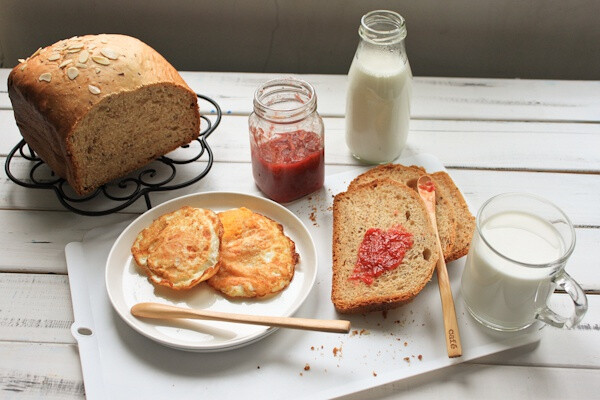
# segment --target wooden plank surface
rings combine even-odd
[[[493,120],[532,121],[567,121],[600,122],[600,101],[597,94],[600,89],[600,81],[557,81],[423,77],[415,77],[413,88],[412,119]],[[248,115],[251,111],[253,94],[260,84],[270,79],[288,76],[289,74],[182,72],[182,76],[192,89],[216,100],[226,113]],[[318,99],[318,110],[324,116],[342,117],[345,113],[345,93],[347,79],[345,75],[295,75],[314,84]],[[0,69],[0,93],[7,92],[6,80],[10,69]],[[5,98],[0,100],[0,107],[7,108],[9,103]]]
[[[540,344],[494,355],[348,397],[349,399],[387,398],[595,398],[600,390],[600,348],[597,344],[600,325],[600,276],[597,272],[597,251],[600,233],[600,82],[550,81],[417,77],[414,82],[414,101],[407,155],[425,152],[434,154],[445,165],[474,210],[492,195],[510,191],[524,191],[538,194],[557,203],[576,224],[577,247],[566,269],[588,292],[590,308],[582,324],[572,331],[545,328]],[[67,242],[78,240],[90,229],[132,218],[146,208],[141,202],[121,213],[101,218],[84,217],[65,211],[50,192],[21,188],[3,175],[0,184],[0,216],[4,229],[0,230],[0,361],[0,398],[21,399],[82,399],[84,392],[77,348],[69,330],[73,319],[64,252]],[[171,193],[158,193],[152,196],[153,205],[159,204],[175,196],[202,191],[231,190],[259,194],[251,175],[247,127],[247,117],[251,110],[253,92],[259,84],[280,74],[196,73],[182,72],[183,76],[194,89],[216,99],[225,112],[222,124],[209,140],[216,162],[207,177],[193,186]],[[327,175],[361,167],[349,154],[344,142],[344,108],[345,76],[304,75],[316,88],[319,98],[319,111],[325,117]],[[0,69],[0,125],[4,137],[0,144],[0,161],[3,165],[7,154],[20,138],[6,90],[7,69]],[[554,309],[568,313],[570,305],[565,294],[556,294],[551,302]],[[17,156],[11,170],[16,174],[25,174],[30,166],[27,161]],[[194,174],[193,169],[182,174]]]
[[[0,398],[5,399],[54,399],[58,400],[71,399],[85,399],[85,392],[82,377],[77,346],[73,344],[38,343],[6,342],[2,341],[0,345],[0,354],[2,354],[2,362],[0,362]]]
[[[7,304],[10,300],[14,306],[0,309],[0,342],[17,342],[75,344],[69,328],[73,322],[68,279],[66,275],[32,274],[0,273],[0,304]],[[600,348],[596,345],[600,334],[600,296],[589,296],[589,311],[578,328],[570,331],[548,327],[544,327],[540,343],[525,349],[517,349],[485,357],[485,363],[498,364],[550,366],[568,366],[580,368],[593,368],[599,366]],[[553,298],[551,305],[557,312],[567,315],[570,311],[571,304],[566,294],[556,293]],[[53,304],[52,310],[48,310],[47,304]]]
[[[47,195],[39,195],[40,191],[20,187],[6,180],[0,187],[0,217],[11,229],[0,231],[0,240],[4,245],[4,256],[0,260],[0,271],[67,273],[64,258],[64,246],[71,241],[80,241],[85,233],[94,227],[117,223],[144,211],[145,205],[140,202],[125,212],[100,218],[81,216],[66,211],[50,191]],[[576,174],[546,174],[521,172],[453,170],[449,171],[475,211],[483,202],[494,195],[509,191],[523,191],[540,195],[552,200],[564,210],[577,227],[578,244],[568,269],[589,291],[600,290],[600,276],[593,267],[597,245],[600,241],[600,208],[587,206],[591,204],[600,204],[600,180],[596,175]],[[218,190],[243,192],[259,194],[253,182],[250,165],[244,164],[216,163],[207,177],[193,186],[177,191],[177,195]],[[152,198],[153,204],[157,205],[172,198],[174,193],[156,193]],[[328,173],[339,173],[346,168],[342,166],[328,167]]]
[[[0,274],[1,302],[11,297],[14,308],[0,310],[0,345],[1,353],[8,356],[0,366],[0,390],[8,390],[10,385],[29,395],[46,391],[51,394],[58,389],[63,396],[80,395],[81,380],[76,349],[69,328],[73,321],[67,277],[43,274]],[[590,310],[578,329],[571,331],[549,328],[543,330],[542,339],[540,343],[488,356],[470,363],[485,368],[493,366],[505,366],[494,370],[497,379],[515,379],[510,372],[519,369],[542,367],[549,371],[548,367],[597,371],[600,348],[596,345],[600,331],[600,296],[591,296],[590,301]],[[559,300],[552,305],[560,312],[567,312],[566,295],[559,295]],[[484,396],[484,389],[479,385],[475,385],[473,395]],[[443,376],[452,377],[459,365],[445,371]],[[44,304],[53,303],[54,314],[50,315]],[[58,366],[48,360],[67,359]],[[40,359],[31,364],[34,352]],[[402,382],[387,386],[403,387]],[[537,379],[535,373],[528,379]],[[276,334],[286,334],[284,330]],[[511,369],[505,369],[508,364]],[[386,393],[385,387],[381,392]],[[411,392],[411,396],[418,394]]]
[[[2,307],[0,311],[0,342],[17,342],[74,344],[75,341],[69,330],[73,322],[73,312],[68,279],[67,275],[49,274],[45,273],[37,274],[0,273],[0,303]]]
[[[487,364],[480,361],[461,364],[383,386],[376,389],[347,396],[345,400],[372,399],[436,399],[445,400],[453,398],[496,399],[500,400],[521,398],[576,399],[594,399],[600,390],[600,370],[596,368],[579,368],[502,365]],[[6,356],[5,361],[0,367],[0,391],[3,399],[84,399],[84,392],[77,348],[73,345],[0,342],[0,353]],[[544,385],[537,385],[533,382],[544,382]]]
[[[406,151],[402,154],[408,156],[424,152],[435,154],[446,167],[480,169],[522,170],[600,173],[600,123],[581,124],[567,123],[537,123],[486,121],[412,120]],[[250,162],[250,155],[248,133],[248,120],[246,116],[225,115],[216,131],[209,137],[208,142],[214,152],[215,160],[223,162]],[[324,118],[326,159],[327,164],[359,165],[345,146],[344,122],[343,118]],[[21,139],[11,110],[0,110],[0,126],[4,127],[3,140],[0,144],[0,155],[6,156]]]
[[[357,393],[343,398],[344,400],[383,399],[433,399],[437,400],[458,399],[477,399],[500,400],[524,398],[539,399],[579,399],[594,398],[600,389],[600,371],[596,369],[580,369],[532,367],[496,366],[481,364],[469,363],[458,365],[450,370],[440,370],[421,376],[397,382],[372,391]],[[544,382],[544,385],[537,385],[533,382]],[[589,382],[583,385],[574,382]]]
[[[448,170],[456,183],[476,211],[486,199],[500,193],[515,191],[534,193],[554,202],[565,211],[575,225],[582,227],[600,227],[600,208],[593,205],[600,204],[600,180],[596,174],[537,173],[539,172],[453,169]],[[238,190],[255,194],[259,193],[253,181],[250,163],[228,163],[216,162],[207,176],[197,183],[189,187],[178,190],[174,193],[155,193],[151,195],[152,203],[156,205],[174,197],[196,192],[217,190],[226,191]],[[19,186],[6,178],[0,182],[0,209],[11,210],[64,210],[52,192],[38,189],[30,189]],[[350,169],[344,165],[326,165],[326,175],[332,175]],[[18,160],[15,164],[15,174],[28,171],[28,161]],[[141,201],[127,209],[128,212],[144,212],[145,206]]]

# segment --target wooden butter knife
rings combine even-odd
[[[350,330],[350,321],[342,320],[325,320],[289,317],[263,316],[229,313],[206,310],[196,310],[158,303],[147,302],[135,304],[131,309],[131,314],[136,317],[162,319],[180,319],[178,318],[212,320],[278,327],[338,333],[348,333]]]
[[[420,177],[417,183],[418,192],[425,204],[428,213],[436,234],[436,238],[439,255],[438,261],[436,265],[436,269],[438,277],[438,282],[441,299],[448,357],[453,358],[462,356],[462,348],[454,303],[450,283],[438,233],[435,209],[435,186],[433,181],[428,174]]]

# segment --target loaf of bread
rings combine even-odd
[[[8,77],[8,90],[17,124],[27,144],[61,177],[67,180],[78,194],[86,194],[105,183],[122,176],[199,137],[200,119],[197,98],[172,65],[153,49],[137,39],[122,35],[103,34],[78,37],[60,41],[37,51],[13,69]]]
[[[450,197],[450,193],[447,187],[435,181],[436,187],[436,221],[443,253],[446,260],[453,254],[456,237],[456,219],[454,205]],[[405,166],[401,164],[385,164],[373,168],[355,178],[349,185],[349,189],[376,179],[380,179],[389,178],[403,183],[417,192],[417,182],[419,178],[427,173],[424,168],[417,166]]]
[[[333,238],[332,249],[333,257],[332,300],[336,309],[343,313],[360,313],[390,309],[411,301],[425,286],[431,278],[439,256],[436,236],[423,202],[417,193],[402,183],[389,179],[377,179],[368,183],[356,186],[335,196],[333,207]],[[401,263],[396,268],[385,271],[370,284],[351,278],[354,272],[358,257],[359,248],[367,231],[371,228],[387,230],[398,226],[412,234],[412,245],[407,251]]]

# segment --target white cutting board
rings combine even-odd
[[[377,312],[366,315],[346,316],[337,315],[330,299],[331,275],[332,196],[346,190],[349,182],[366,167],[341,174],[326,176],[324,189],[286,206],[306,224],[317,248],[319,268],[315,284],[308,298],[295,315],[303,317],[331,319],[336,318],[350,319],[353,330],[349,335],[281,329],[259,341],[242,348],[216,353],[192,353],[165,347],[142,336],[125,324],[113,309],[106,293],[104,281],[105,263],[112,244],[128,223],[96,229],[88,233],[83,241],[67,244],[66,254],[75,318],[72,330],[79,346],[87,399],[151,399],[174,398],[178,399],[247,398],[277,399],[282,398],[327,398],[355,392],[537,341],[540,337],[538,324],[517,334],[498,333],[479,326],[466,311],[459,290],[464,258],[448,265],[462,341],[463,357],[452,359],[447,358],[439,293],[435,276],[413,302],[385,314]],[[422,165],[431,173],[444,168],[434,156],[421,154],[401,161],[406,164]]]

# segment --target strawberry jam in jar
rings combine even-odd
[[[290,202],[320,189],[324,181],[324,124],[317,111],[317,99],[313,86],[306,82],[295,78],[284,78],[269,81],[260,86],[254,95],[254,111],[249,118],[249,130],[253,177],[258,188],[269,198],[280,203]]]

